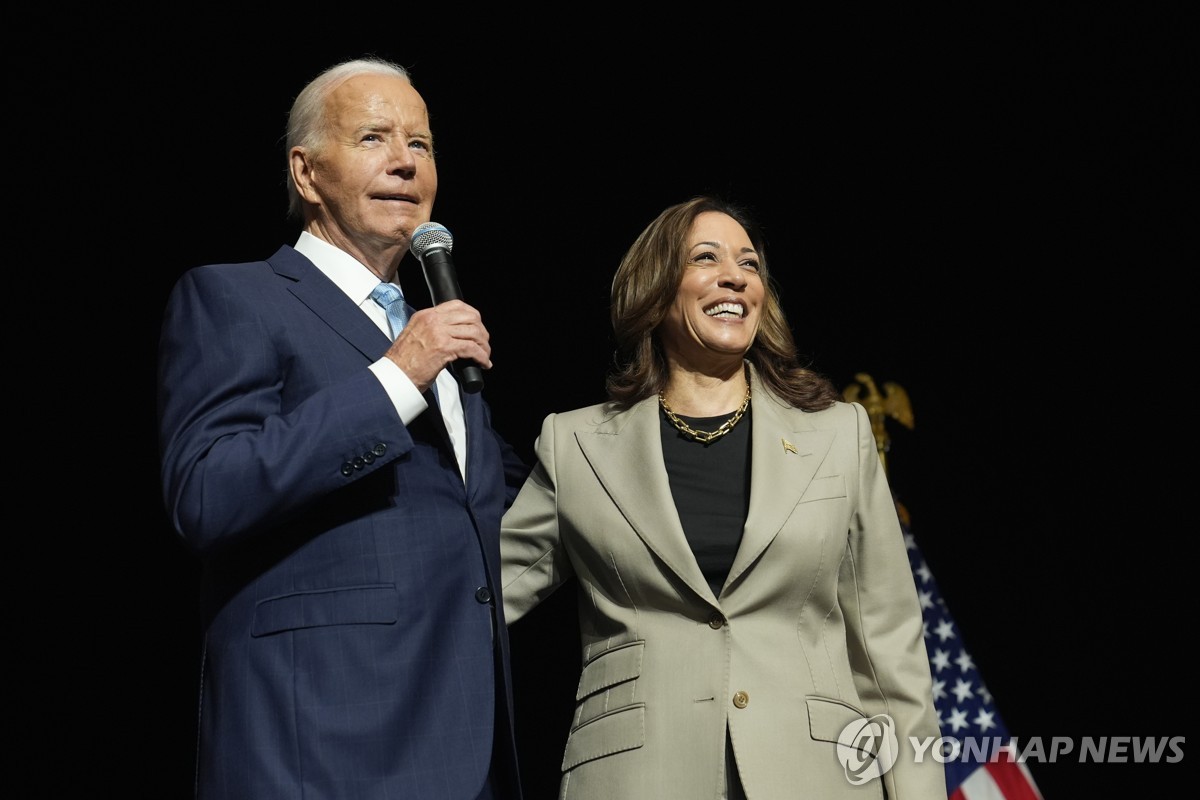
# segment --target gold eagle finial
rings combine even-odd
[[[907,393],[899,384],[892,382],[884,382],[885,395],[881,394],[872,377],[866,373],[856,373],[855,378],[858,383],[850,385],[843,390],[843,397],[848,402],[860,402],[868,413],[881,462],[887,468],[886,454],[890,449],[890,439],[885,424],[888,417],[895,419],[910,430],[914,428],[914,419],[911,405]]]

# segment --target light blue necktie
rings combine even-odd
[[[392,333],[392,338],[395,339],[408,321],[409,309],[400,290],[394,285],[383,281],[371,292],[371,298],[385,309]]]
[[[392,331],[393,340],[397,337],[407,322],[412,309],[405,301],[402,292],[393,284],[386,282],[382,282],[371,292],[371,298],[385,309],[388,321]],[[439,401],[436,383],[429,385],[435,404]]]

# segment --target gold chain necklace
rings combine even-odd
[[[692,439],[703,444],[712,442],[728,433],[741,419],[751,400],[751,391],[749,382],[747,382],[746,393],[743,401],[737,411],[717,429],[713,431],[699,431],[692,428],[677,415],[670,407],[665,398],[664,391],[660,391],[659,396],[660,405],[670,422],[681,432]]]

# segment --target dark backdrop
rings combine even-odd
[[[86,679],[86,695],[116,699],[121,734],[98,779],[131,797],[182,798],[190,791],[199,659],[195,564],[168,525],[159,496],[154,422],[154,349],[167,290],[185,269],[208,262],[263,259],[298,232],[285,218],[282,136],[290,100],[323,66],[369,52],[407,64],[433,115],[441,187],[433,218],[453,231],[460,284],[492,331],[494,367],[484,388],[500,431],[528,457],[544,414],[599,401],[612,350],[607,311],[608,284],[623,249],[662,207],[707,191],[749,204],[764,225],[773,273],[802,351],[843,387],[861,370],[906,388],[916,417],[911,431],[892,423],[891,477],[935,577],[1013,736],[1184,736],[1187,660],[1175,647],[1193,629],[1183,612],[1185,574],[1179,545],[1191,535],[1192,414],[1185,389],[1192,366],[1172,353],[1191,321],[1181,300],[1188,261],[1175,233],[1195,230],[1195,160],[1183,130],[1195,120],[1195,62],[1179,26],[1132,20],[989,20],[796,28],[731,12],[693,27],[546,34],[518,25],[472,47],[370,32],[331,43],[317,20],[305,35],[264,48],[230,40],[235,23],[111,48],[54,82],[68,107],[84,82],[89,112],[54,134],[103,144],[99,156],[73,149],[63,193],[87,196],[113,234],[91,239],[92,250],[112,259],[120,345],[93,392],[113,400],[100,445],[132,467],[97,466],[89,483],[110,487],[99,511],[121,528],[95,545],[108,561],[93,596],[120,600],[120,624],[95,626],[104,684]],[[571,586],[512,629],[524,767],[533,800],[552,796],[577,671]],[[1186,778],[1178,765],[1031,765],[1046,798],[1129,796],[1138,787]],[[420,302],[426,287],[411,256],[399,277]],[[88,713],[101,721],[92,741],[113,743],[107,715]]]

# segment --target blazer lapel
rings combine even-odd
[[[663,460],[657,398],[653,397],[640,402],[627,411],[608,418],[593,430],[576,431],[576,439],[588,463],[610,498],[646,545],[681,579],[699,595],[715,605],[715,599],[686,540],[675,506]]]
[[[749,510],[740,546],[726,581],[727,585],[736,579],[757,559],[776,536],[793,511],[829,450],[835,435],[833,431],[812,429],[804,412],[783,405],[769,394],[752,369],[752,414],[751,493]]]

